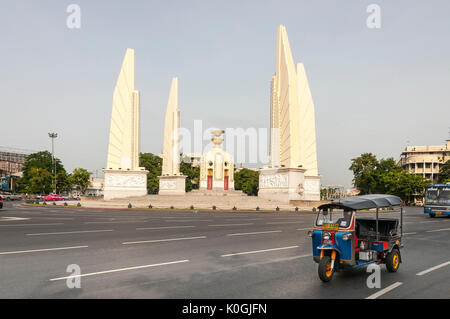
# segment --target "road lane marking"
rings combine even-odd
[[[14,224],[4,225],[0,225],[0,227],[13,227],[17,226],[15,227],[24,226],[39,226],[56,225],[61,225],[64,223],[47,223],[45,224]]]
[[[256,220],[260,220],[263,218],[255,218],[247,219],[243,218],[245,219],[241,219],[241,221],[249,221]],[[235,221],[235,219],[224,219],[227,221]]]
[[[427,269],[423,271],[416,274],[417,276],[421,276],[437,269],[444,267],[448,265],[450,265],[450,261],[448,261],[446,262],[441,264]]]
[[[234,226],[241,226],[248,225],[252,225],[255,223],[244,223],[240,224],[223,224],[207,225],[210,227],[219,227]]]
[[[30,250],[16,251],[4,252],[0,252],[0,255],[17,254],[23,253],[42,252],[49,251],[64,250],[73,249],[86,248],[89,246],[71,246],[73,247],[69,247],[51,248],[42,249]]]
[[[210,220],[167,220],[164,222],[191,222],[206,221],[213,221],[209,219]]]
[[[287,246],[289,247],[284,247],[276,248],[261,250],[244,252],[227,254],[221,255],[221,257],[226,257],[240,255],[252,254],[266,252],[274,251],[292,249],[300,247],[298,246]]]
[[[376,293],[373,294],[367,297],[366,299],[375,299],[381,296],[398,287],[404,283],[401,282],[397,282],[393,284],[383,289],[382,289]]]
[[[140,269],[147,268],[162,266],[181,263],[189,262],[189,260],[178,260],[180,261],[175,261],[162,263],[146,265],[138,266],[123,268],[116,269],[104,271],[96,272],[70,276],[54,278],[53,278],[48,281],[52,281],[65,280],[71,278],[84,277],[103,274],[110,273],[119,272],[123,271]]]
[[[273,231],[266,231],[256,232],[240,233],[228,234],[225,236],[239,236],[246,235],[263,234],[272,233],[276,233],[283,232],[280,230],[275,230]]]
[[[403,233],[403,235],[413,235],[418,233],[416,232],[411,232],[407,233]]]
[[[4,216],[6,217],[0,217],[0,221],[14,221],[25,220],[29,220],[29,218],[14,217],[10,217]]]
[[[115,230],[88,230],[86,231],[78,231],[62,232],[44,233],[37,233],[25,234],[28,236],[33,236],[50,235],[54,235],[73,234],[86,233],[105,232],[111,232]]]
[[[195,237],[187,237],[179,238],[163,239],[153,240],[141,241],[127,242],[121,243],[124,245],[132,244],[151,243],[164,242],[173,241],[188,240],[199,239],[203,239],[207,237],[205,236],[199,236]]]
[[[418,222],[422,224],[423,223],[432,223],[441,222],[439,221],[421,221],[423,222]]]
[[[148,221],[107,221],[101,222],[103,221],[100,221],[96,222],[85,222],[85,224],[118,224],[135,223],[145,223]]]
[[[305,223],[305,221],[299,221],[295,222],[268,222],[265,224],[292,224]]]
[[[425,231],[428,232],[436,232],[445,231],[449,231],[450,229],[450,228],[446,228],[444,229],[440,229]]]
[[[197,226],[168,226],[166,227],[150,227],[140,228],[136,228],[136,230],[150,230],[167,229],[171,229],[188,228],[193,228]]]
[[[310,230],[313,228],[311,227],[307,227],[309,228],[305,228],[295,229],[299,231]]]

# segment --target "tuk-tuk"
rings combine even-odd
[[[373,263],[384,264],[389,272],[396,272],[402,260],[399,250],[403,247],[401,242],[403,233],[403,204],[400,198],[392,195],[374,194],[347,198],[319,206],[313,230],[308,231],[308,235],[312,238],[313,258],[315,262],[319,264],[318,271],[319,278],[325,282],[330,282],[335,272],[345,268],[359,268]],[[394,218],[379,218],[379,208],[392,208],[399,205],[400,219]],[[376,209],[375,218],[365,217],[356,217],[356,210]],[[397,232],[400,225],[400,233]]]

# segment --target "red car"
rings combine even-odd
[[[59,195],[55,194],[51,194],[49,195],[48,195],[44,197],[44,201],[61,201],[65,199],[65,198]]]

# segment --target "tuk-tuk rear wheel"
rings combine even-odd
[[[400,263],[400,255],[398,249],[394,249],[387,255],[386,260],[386,267],[389,272],[395,272],[398,270]]]
[[[329,256],[326,256],[322,257],[319,263],[318,272],[319,278],[324,282],[329,282],[332,278],[334,274],[335,270],[335,268],[331,269],[331,257]]]

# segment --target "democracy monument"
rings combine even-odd
[[[211,198],[203,200],[204,195],[213,195],[222,201],[228,197],[227,204],[248,205],[299,205],[299,203],[315,202],[320,200],[320,180],[317,164],[314,104],[303,63],[294,64],[285,26],[280,25],[277,30],[276,53],[276,68],[271,80],[270,109],[270,163],[259,170],[259,188],[258,197],[251,198],[243,193],[234,189],[234,158],[221,147],[223,130],[212,131],[214,147],[201,156],[199,189],[188,193],[185,192],[186,177],[180,171],[180,112],[178,102],[178,77],[173,77],[165,117],[162,162],[162,173],[159,177],[159,195],[147,195],[147,170],[139,166],[140,112],[139,92],[134,86],[134,49],[127,49],[113,94],[110,133],[106,168],[104,170],[105,178],[104,201],[125,199],[146,200],[163,203],[184,203],[188,200],[193,204],[211,205]]]

